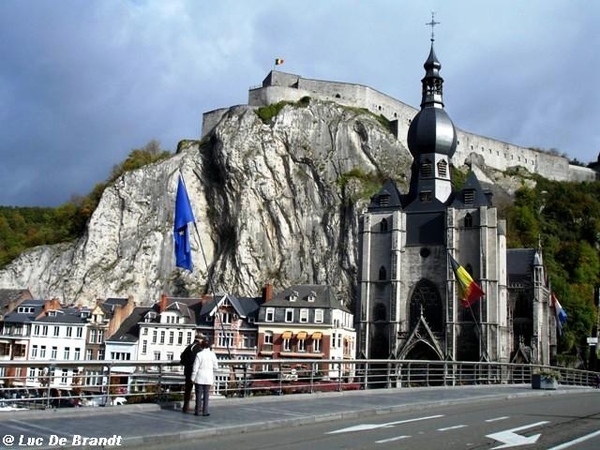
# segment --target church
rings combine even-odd
[[[356,307],[357,349],[359,358],[377,359],[510,362],[548,364],[555,360],[557,335],[556,326],[541,248],[506,249],[506,222],[498,217],[491,193],[483,188],[474,172],[469,173],[464,184],[458,188],[453,188],[451,165],[457,145],[457,134],[454,124],[444,109],[441,65],[434,51],[434,38],[432,33],[430,52],[424,66],[421,108],[410,123],[407,140],[413,161],[408,192],[401,193],[393,181],[387,181],[360,216],[359,247],[358,300]],[[485,293],[467,308],[461,301],[456,275],[452,267],[452,258],[465,269]]]

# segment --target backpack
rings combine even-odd
[[[200,344],[196,341],[186,347],[180,356],[180,363],[185,367],[192,367],[194,363],[196,355],[200,350]]]

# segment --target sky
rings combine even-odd
[[[429,53],[431,12],[435,12],[435,50],[443,68],[445,109],[459,129],[518,145],[554,150],[585,163],[597,161],[600,150],[600,89],[595,87],[600,69],[599,1],[591,0],[305,0],[293,2],[282,0],[1,0],[0,7],[0,206],[58,206],[90,192],[95,184],[106,181],[113,167],[123,161],[131,151],[157,139],[163,149],[174,152],[180,139],[200,139],[202,114],[213,109],[248,103],[248,88],[258,86],[273,67],[276,57],[285,61],[276,69],[308,78],[364,84],[417,108],[420,104],[423,64]]]

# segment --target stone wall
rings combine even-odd
[[[297,75],[272,70],[263,81],[261,87],[249,89],[248,105],[254,107],[264,106],[284,100],[295,102],[306,96],[334,102],[351,107],[365,108],[377,115],[382,115],[392,122],[394,132],[403,145],[407,147],[407,134],[410,123],[419,110],[367,86],[350,83],[305,79]],[[458,166],[473,160],[500,171],[520,167],[549,179],[560,181],[591,181],[597,179],[597,172],[589,168],[570,165],[567,158],[473,134],[457,128],[457,149],[453,159]],[[210,132],[223,116],[224,111],[220,109],[203,114],[202,136]]]

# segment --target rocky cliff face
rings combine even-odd
[[[59,297],[69,303],[91,304],[98,298],[133,295],[138,304],[154,303],[162,292],[174,295],[199,295],[207,290],[251,296],[260,295],[264,283],[271,282],[277,290],[293,283],[329,284],[335,286],[345,303],[353,302],[357,262],[357,233],[358,213],[387,176],[408,181],[411,159],[408,150],[371,114],[330,103],[313,101],[306,107],[287,105],[266,125],[250,107],[233,107],[225,114],[216,128],[202,141],[181,141],[178,153],[170,159],[126,174],[106,190],[88,226],[85,236],[73,243],[34,248],[26,252],[0,272],[0,287],[27,288],[38,298]],[[194,271],[190,273],[174,267],[172,231],[174,202],[179,170],[183,172],[198,228],[192,230]]]

